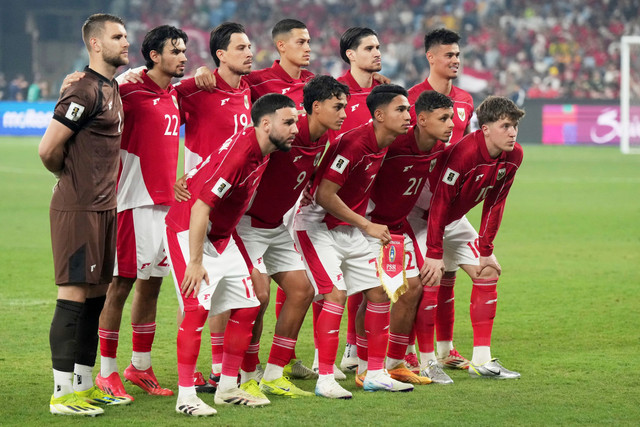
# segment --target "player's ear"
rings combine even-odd
[[[418,115],[417,120],[418,124],[422,127],[426,127],[427,123],[427,116],[425,112],[423,111]]]
[[[374,118],[379,122],[384,122],[385,112],[381,109],[379,108],[374,111]]]
[[[151,50],[149,54],[150,58],[156,65],[159,64],[160,60],[161,53],[158,52],[154,50]]]
[[[226,52],[226,51],[222,49],[218,49],[217,51],[216,49],[216,55],[220,62],[220,63],[224,62],[222,60]]]
[[[352,49],[347,49],[345,53],[346,53],[347,58],[351,61],[354,61],[355,59],[355,51]]]

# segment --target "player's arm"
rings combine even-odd
[[[74,132],[69,128],[57,120],[51,120],[49,125],[42,138],[38,147],[38,152],[44,166],[55,175],[59,177],[64,165],[64,148],[66,141],[70,139]]]
[[[203,258],[203,251],[211,207],[201,200],[199,198],[194,204],[191,211],[189,230],[189,243],[190,257],[181,286],[181,293],[187,297],[196,297],[199,291],[202,280],[209,284],[209,280],[207,272],[202,264]]]
[[[493,242],[498,232],[503,214],[507,196],[515,178],[515,171],[508,176],[504,176],[504,185],[491,189],[488,193],[483,203],[483,209],[479,231],[479,243],[480,263],[478,269],[478,276],[486,267],[493,267],[501,275],[501,267],[493,253],[494,246]]]
[[[387,226],[373,223],[355,212],[348,207],[337,194],[341,187],[340,185],[324,178],[320,183],[315,197],[318,204],[324,208],[329,213],[342,221],[346,222],[360,229],[364,232],[372,237],[380,239],[383,244],[387,244],[391,239],[390,233]]]
[[[205,90],[209,92],[213,91],[216,87],[216,78],[213,72],[206,66],[202,66],[197,69],[195,76],[194,75],[196,85],[198,89]]]
[[[462,169],[454,162],[447,162],[443,168],[444,172],[438,182],[432,196],[429,212],[429,216],[427,226],[427,252],[423,266],[420,272],[423,285],[428,286],[432,286],[438,284],[444,272],[443,251],[443,245],[444,231],[448,221],[448,213],[452,207],[454,201],[462,185],[461,173],[456,171]]]
[[[391,83],[391,79],[383,75],[376,72],[375,71],[372,75],[373,80],[374,80],[381,84],[387,84]]]

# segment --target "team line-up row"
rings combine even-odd
[[[184,31],[166,24],[148,31],[141,48],[147,69],[125,75],[126,82],[119,86],[114,78],[117,68],[128,63],[129,45],[123,20],[110,14],[90,15],[81,29],[90,60],[84,71],[68,76],[38,151],[45,167],[57,176],[50,209],[55,279],[59,291],[50,333],[54,386],[49,409],[54,414],[95,416],[104,412],[100,405],[124,405],[134,399],[124,388],[115,359],[123,307],[132,289],[132,357],[123,377],[151,394],[169,396],[174,391],[160,386],[150,365],[157,301],[162,279],[172,272],[180,307],[177,343],[178,393],[175,410],[190,416],[208,416],[217,412],[196,393],[212,392],[216,405],[265,406],[272,396],[295,398],[315,395],[294,385],[289,378],[317,378],[315,396],[350,400],[354,395],[336,381],[346,378],[342,370],[356,371],[355,383],[367,391],[411,391],[415,385],[454,383],[442,368],[467,369],[471,378],[516,379],[521,374],[504,368],[489,351],[501,268],[492,250],[507,196],[523,157],[516,140],[518,123],[525,113],[507,98],[490,96],[475,109],[479,130],[468,131],[474,110],[472,96],[453,85],[460,62],[459,35],[442,28],[425,34],[425,52],[431,70],[428,78],[408,91],[381,76],[380,44],[375,30],[356,26],[344,32],[340,41],[341,56],[351,67],[342,77],[316,76],[304,68],[310,62],[310,35],[304,23],[288,18],[276,23],[271,34],[280,58],[269,68],[252,72],[251,44],[242,24],[223,23],[211,32],[210,47],[216,70],[200,69],[197,76],[172,84],[174,78],[184,77],[188,39]],[[458,354],[453,343],[454,283],[460,267],[473,282],[470,311],[474,342],[471,361]],[[257,357],[271,278],[277,283],[275,334],[265,369]],[[315,359],[310,370],[294,354],[298,334],[310,305],[313,313]],[[213,364],[207,380],[196,368],[202,329],[209,318]],[[348,312],[347,344],[339,368],[336,364],[340,324],[345,307]],[[177,179],[180,124],[185,124],[185,176]],[[478,234],[464,215],[478,203],[484,205]],[[101,372],[92,380],[99,340]],[[417,336],[420,362],[414,350]]]

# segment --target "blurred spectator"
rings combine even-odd
[[[619,96],[620,36],[640,33],[640,0],[566,0],[562,2],[513,0],[319,0],[112,0],[110,12],[125,17],[129,34],[131,68],[144,64],[139,51],[145,33],[159,24],[171,24],[183,28],[191,38],[188,49],[189,69],[193,74],[200,65],[210,65],[209,32],[223,21],[236,21],[245,25],[253,45],[254,69],[269,67],[277,56],[270,35],[271,27],[282,18],[291,17],[305,22],[312,37],[312,59],[309,69],[317,74],[341,75],[347,66],[339,59],[338,41],[341,33],[351,26],[368,26],[379,32],[383,57],[383,73],[397,83],[409,87],[423,80],[429,72],[421,40],[426,32],[442,26],[461,33],[461,74],[474,78],[487,75],[485,84],[476,84],[478,91],[472,93],[478,98],[491,94],[513,96],[517,82],[519,95],[524,92],[528,98],[542,97],[547,98],[559,97],[613,99]],[[640,68],[640,47],[632,63],[632,68]],[[26,85],[19,90],[24,98]]]
[[[25,101],[26,90],[29,85],[25,79],[23,74],[17,74],[15,78],[10,82],[8,92],[8,99],[10,100],[21,101]]]
[[[4,100],[5,98],[6,93],[7,85],[4,73],[0,72],[0,100]]]

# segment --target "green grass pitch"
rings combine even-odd
[[[503,268],[492,350],[508,368],[521,372],[522,379],[515,381],[470,380],[465,371],[450,372],[456,384],[449,386],[428,385],[404,394],[367,393],[356,389],[351,373],[345,384],[354,394],[352,401],[333,401],[317,398],[290,400],[274,397],[270,406],[259,409],[219,407],[217,417],[191,420],[174,412],[175,398],[149,397],[133,386],[125,385],[137,401],[127,407],[106,408],[106,415],[90,420],[50,416],[47,404],[53,389],[48,334],[55,298],[47,211],[54,179],[39,162],[36,138],[0,138],[0,175],[3,186],[0,207],[0,424],[5,425],[164,425],[420,425],[640,425],[640,291],[640,156],[622,156],[616,148],[525,145],[525,159],[510,195],[495,250]],[[153,356],[154,368],[162,384],[177,390],[176,350],[176,295],[170,278],[161,291]],[[457,283],[457,317],[454,339],[461,354],[471,356],[472,338],[468,312],[470,280],[462,274]],[[123,319],[118,361],[121,371],[127,366],[131,350],[128,304]],[[310,314],[299,337],[298,354],[309,365],[313,358]],[[271,307],[266,317],[260,357],[266,362],[273,332],[274,316]],[[198,367],[207,373],[210,361],[210,347],[205,334]],[[298,381],[298,386],[313,391],[314,381]],[[479,211],[470,213],[472,224],[478,225]],[[212,396],[204,395],[204,400],[212,404]],[[345,333],[343,324],[340,358]]]

